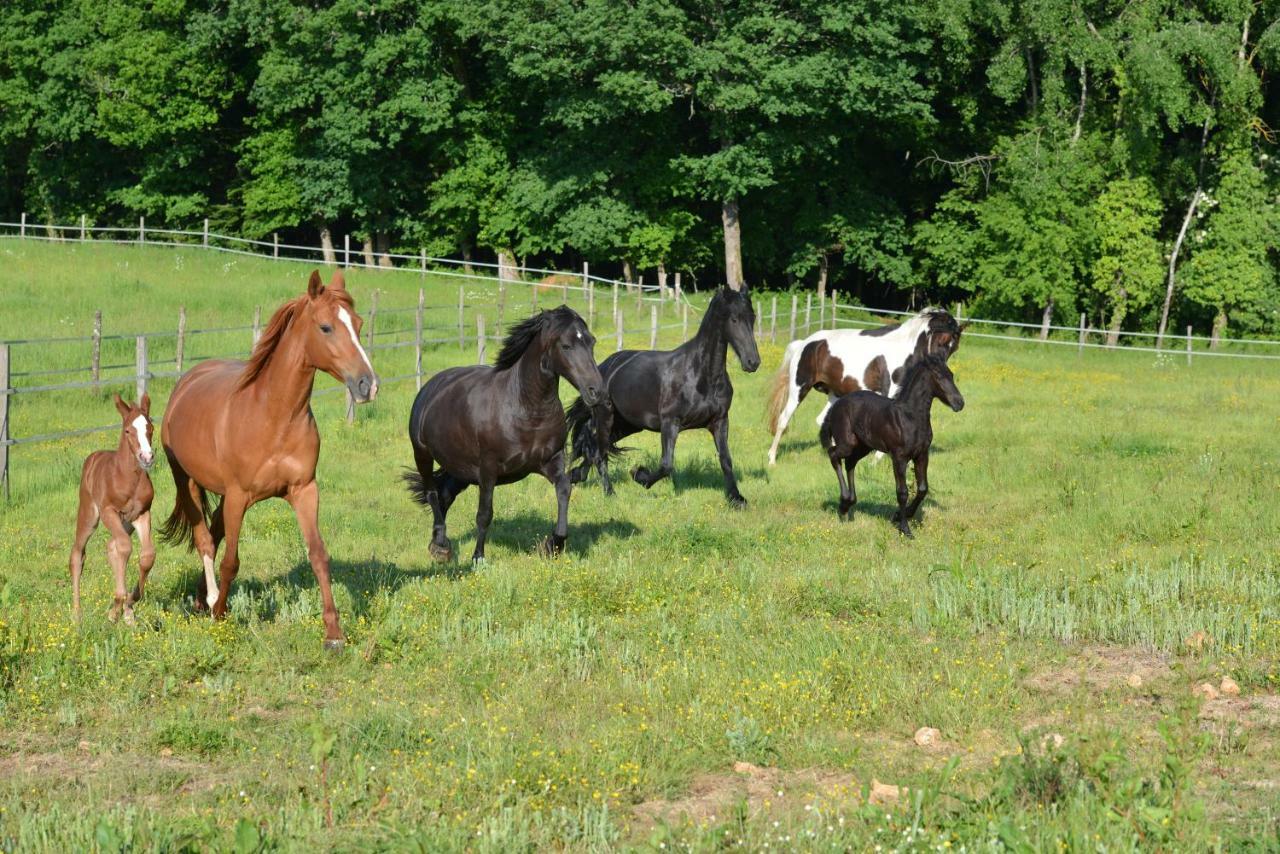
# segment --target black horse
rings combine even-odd
[[[965,405],[943,354],[933,353],[921,359],[911,356],[899,390],[893,399],[862,389],[840,397],[831,407],[821,426],[819,436],[822,447],[826,450],[840,485],[839,517],[846,519],[856,501],[854,466],[874,449],[892,456],[899,509],[893,518],[902,534],[913,537],[908,523],[928,492],[927,472],[929,452],[933,436],[930,414],[934,398],[940,399],[958,413]],[[914,463],[917,492],[909,507],[906,468],[909,461]]]
[[[515,482],[539,472],[555,485],[559,510],[554,531],[542,544],[548,554],[559,554],[567,539],[567,512],[571,488],[564,453],[568,429],[558,391],[560,376],[568,379],[591,404],[600,401],[603,382],[593,356],[594,339],[581,317],[566,305],[529,317],[510,331],[493,366],[458,367],[439,372],[420,389],[410,413],[409,432],[417,470],[403,475],[416,501],[431,508],[435,522],[429,552],[435,560],[450,561],[454,554],[446,533],[446,514],[457,495],[472,483],[480,486],[474,563],[483,561],[486,536],[491,519],[494,485]]]
[[[734,392],[726,366],[727,347],[732,346],[746,372],[755,372],[761,361],[753,335],[755,314],[747,292],[722,288],[712,297],[695,337],[673,351],[618,351],[599,365],[605,384],[604,400],[596,407],[585,394],[570,407],[568,419],[573,431],[573,460],[584,459],[570,475],[575,483],[585,479],[592,464],[598,469],[605,494],[613,493],[607,470],[608,458],[626,451],[616,445],[617,440],[645,429],[661,433],[662,457],[657,472],[641,466],[632,471],[633,480],[647,488],[672,472],[674,446],[678,432],[692,428],[707,428],[714,438],[729,500],[735,507],[747,504],[738,489],[728,444],[729,426],[728,415]]]

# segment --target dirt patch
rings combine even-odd
[[[1235,722],[1246,728],[1253,729],[1280,729],[1280,695],[1270,694],[1261,694],[1252,696],[1232,697],[1222,697],[1204,702],[1200,711],[1200,718],[1216,721]]]
[[[1064,665],[1032,675],[1025,680],[1026,687],[1034,690],[1053,693],[1070,693],[1083,685],[1094,690],[1109,690],[1123,688],[1131,690],[1169,678],[1172,672],[1167,655],[1131,647],[1094,645],[1083,648]]]
[[[644,802],[634,807],[635,829],[646,830],[662,822],[670,824],[710,824],[730,818],[741,804],[752,818],[764,814],[781,814],[799,810],[818,801],[827,806],[834,804],[856,804],[861,798],[861,787],[851,773],[833,769],[786,770],[739,763],[734,772],[705,774],[695,777],[686,796],[672,800],[657,799]]]

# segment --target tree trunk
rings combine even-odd
[[[375,267],[374,247],[372,235],[362,238],[362,252],[365,265],[370,268]]]
[[[1122,287],[1119,291],[1116,305],[1113,310],[1106,343],[1108,347],[1114,347],[1118,345],[1121,330],[1126,311],[1127,291]]]
[[[520,275],[514,254],[511,250],[505,249],[499,249],[497,253],[498,261],[499,279],[502,281],[519,281]]]
[[[389,234],[384,231],[377,231],[374,236],[377,255],[377,262],[380,267],[387,269],[394,267],[393,262],[389,255]]]
[[[738,199],[733,197],[723,200],[722,209],[726,270],[726,284],[733,290],[741,290],[744,283],[741,248],[741,231]]]
[[[1201,194],[1200,185],[1196,186],[1170,254],[1166,292],[1163,304],[1156,342],[1156,350],[1161,349],[1167,326],[1171,304],[1175,288],[1177,260],[1189,226],[1194,216]]]
[[[464,237],[460,242],[460,246],[461,252],[464,262],[463,268],[465,273],[472,274],[473,270],[471,265],[473,248],[470,239]]]
[[[331,233],[327,224],[321,224],[320,229],[320,237],[323,260],[326,265],[337,265],[337,259]]]
[[[629,258],[623,258],[623,280],[629,285],[634,282],[634,274],[631,262]]]
[[[1213,321],[1210,343],[1210,350],[1217,350],[1226,331],[1228,322],[1228,317],[1224,309],[1220,307],[1218,312]]]
[[[827,288],[829,273],[829,255],[824,251],[819,254],[819,261],[817,287],[817,291],[820,302],[825,299]]]
[[[1051,296],[1047,301],[1044,308],[1042,318],[1042,323],[1040,333],[1040,340],[1047,340],[1050,331],[1050,327],[1052,320],[1054,304],[1054,300]]]

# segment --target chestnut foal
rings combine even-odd
[[[156,553],[151,531],[151,506],[154,494],[148,471],[155,460],[151,442],[153,427],[149,418],[150,398],[145,392],[137,406],[127,404],[117,393],[114,403],[122,418],[123,428],[116,451],[99,450],[89,455],[82,468],[75,539],[69,559],[73,591],[73,613],[76,620],[80,618],[80,583],[86,545],[100,520],[112,536],[106,550],[115,581],[114,604],[107,615],[113,623],[123,614],[126,624],[134,625],[133,604],[142,598],[146,578],[154,563]],[[131,534],[136,529],[141,545],[138,582],[131,595],[126,594],[126,566],[132,551]]]

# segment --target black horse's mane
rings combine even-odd
[[[745,295],[740,291],[735,291],[725,286],[717,290],[708,303],[707,308],[699,325],[699,329],[718,323],[724,317],[728,310],[730,300],[735,298],[746,299]]]
[[[572,324],[579,316],[569,307],[563,305],[554,309],[541,311],[527,318],[512,328],[505,338],[494,364],[495,369],[504,370],[513,366],[523,355],[535,339],[549,326],[562,326]]]
[[[910,389],[920,377],[921,374],[935,365],[946,367],[946,360],[940,355],[936,353],[930,353],[922,358],[914,355],[909,356],[904,366],[904,372],[894,399],[904,399]]]

